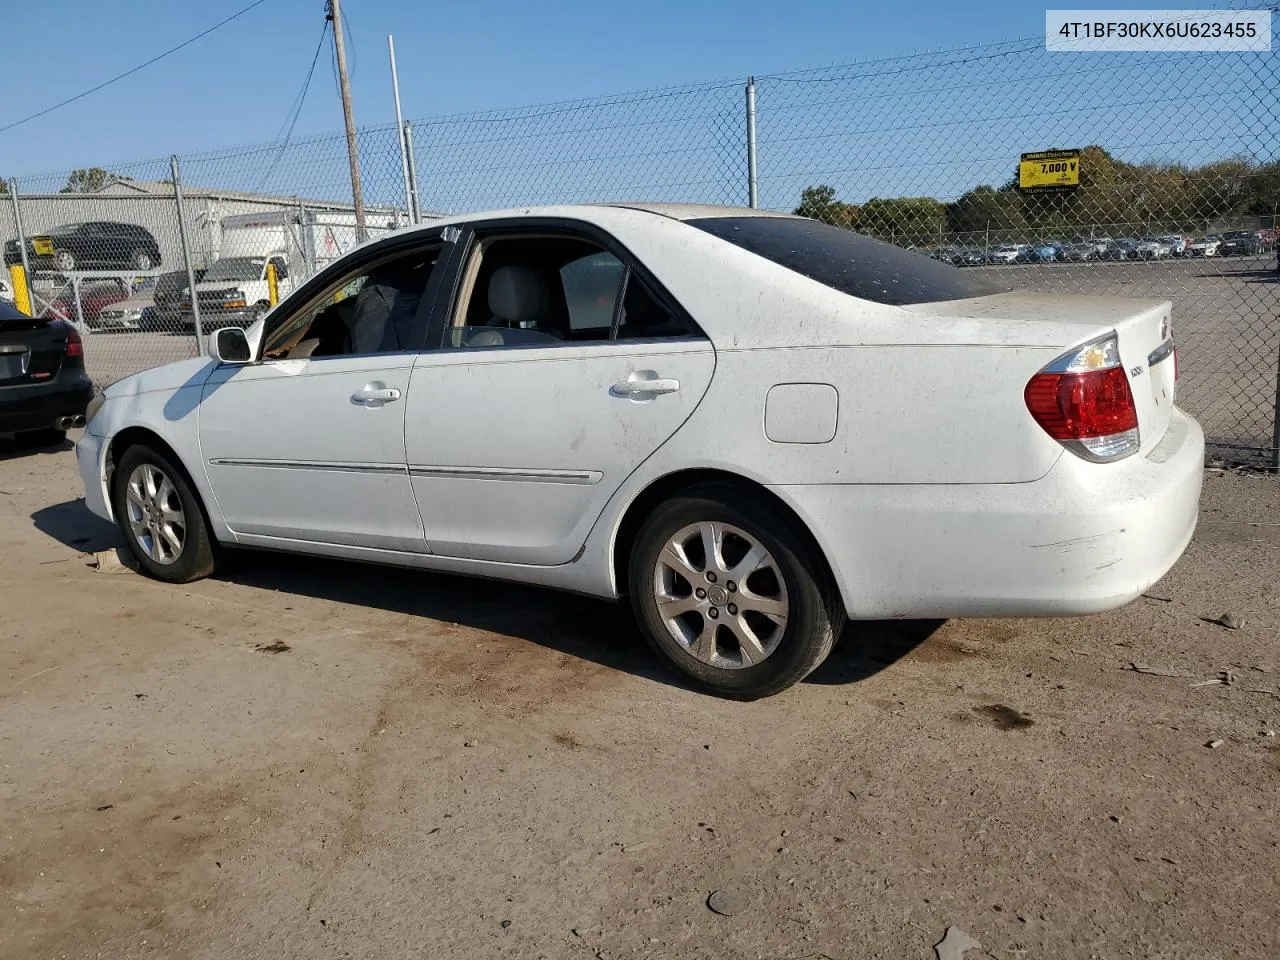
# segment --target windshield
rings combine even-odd
[[[262,258],[235,257],[218,260],[210,267],[204,277],[204,281],[247,280],[257,280],[261,278],[266,261]]]
[[[61,235],[75,233],[81,229],[81,224],[73,223],[53,227],[46,231],[44,235]]]
[[[1004,288],[950,265],[873,238],[813,220],[795,217],[746,216],[689,220],[688,224],[840,292],[889,306],[969,298],[1004,292]]]

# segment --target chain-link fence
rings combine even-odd
[[[1036,38],[799,72],[424,120],[360,130],[359,149],[366,230],[372,235],[439,214],[526,204],[618,200],[685,201],[792,210],[872,235],[1029,291],[1172,299],[1180,366],[1180,403],[1200,419],[1217,452],[1239,462],[1276,462],[1280,302],[1275,232],[1280,205],[1280,76],[1272,53],[1052,53]],[[7,263],[17,262],[20,213],[37,309],[66,317],[95,335],[85,349],[91,374],[100,382],[196,352],[195,312],[207,327],[251,320],[304,278],[358,241],[345,135],[335,135],[181,157],[181,216],[170,160],[18,178],[18,198],[0,198],[0,231]],[[1017,174],[1022,153],[1075,150],[1079,185],[1050,193],[1021,189]]]

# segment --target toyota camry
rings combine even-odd
[[[747,699],[782,691],[821,664],[848,618],[1075,615],[1107,610],[1134,599],[1173,566],[1195,529],[1204,435],[1175,405],[1176,359],[1169,302],[1007,291],[972,273],[815,220],[750,210],[688,206],[595,205],[534,208],[443,219],[366,243],[310,278],[249,329],[218,330],[206,355],[147,371],[113,384],[95,406],[77,451],[90,509],[118,524],[144,573],[176,584],[212,574],[229,548],[248,547],[317,554],[536,584],[629,601],[642,634],[663,661],[712,692]]]

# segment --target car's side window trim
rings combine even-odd
[[[289,309],[276,311],[261,337],[253,363],[263,363],[265,351],[275,333],[308,308],[337,281],[345,277],[355,277],[369,267],[420,248],[440,246],[441,252],[419,305],[419,316],[427,310],[428,323],[424,343],[400,352],[419,352],[432,342],[431,326],[434,320],[433,308],[441,285],[439,275],[451,258],[453,245],[445,242],[440,229],[391,237],[373,244],[357,259],[340,258],[293,290],[282,305]],[[317,361],[328,359],[344,359],[384,355],[377,353],[351,354],[312,358]]]
[[[465,287],[466,275],[480,268],[475,256],[483,242],[494,239],[518,238],[522,235],[556,235],[591,242],[618,258],[623,265],[626,283],[634,273],[649,293],[690,332],[683,335],[615,340],[626,284],[620,286],[609,340],[564,341],[563,347],[595,347],[616,342],[638,343],[653,342],[704,341],[708,338],[691,316],[642,263],[613,235],[589,222],[557,217],[505,218],[466,226],[457,245],[458,269],[448,290],[442,285],[438,298],[442,322],[439,329],[429,334],[427,350],[444,349],[446,337],[461,306],[464,293],[474,293]],[[495,347],[450,347],[450,351],[495,352]],[[503,346],[501,350],[542,348],[546,345],[523,344]]]

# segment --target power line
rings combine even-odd
[[[186,47],[247,13],[267,0],[255,0],[247,6],[223,20],[198,34],[150,59],[83,92],[23,118],[0,127],[2,133],[66,106],[136,73]]]
[[[301,89],[294,102],[277,136],[279,143],[278,149],[260,183],[259,192],[273,174],[290,140],[301,113],[318,61],[318,57],[326,39],[328,28],[327,18],[322,25],[322,31]]]

